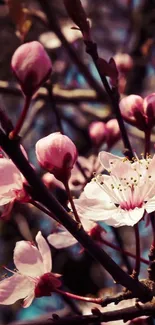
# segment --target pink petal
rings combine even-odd
[[[14,251],[14,262],[17,268],[21,274],[33,277],[42,276],[40,275],[44,274],[44,266],[42,257],[39,251],[35,246],[30,243],[32,242],[24,241],[19,241],[18,243],[17,241]]]
[[[52,268],[52,264],[51,253],[50,249],[46,241],[42,235],[40,231],[39,231],[36,237],[36,241],[39,249],[40,254],[41,254],[44,266],[44,273],[46,273],[51,272]]]
[[[54,233],[48,236],[47,238],[50,244],[54,247],[58,249],[69,247],[77,243],[77,240],[66,230],[58,233]]]
[[[33,282],[26,277],[17,273],[12,276],[5,279],[0,282],[0,304],[4,304],[7,305],[15,303],[17,300],[25,298],[29,293],[31,291],[32,291]]]
[[[26,298],[25,298],[22,306],[24,307],[22,308],[26,308],[30,306],[32,302],[35,297],[34,290],[32,290]]]
[[[9,192],[11,191],[9,190],[19,190],[23,187],[21,175],[19,171],[10,159],[5,158],[1,158],[0,161],[0,195],[3,195]]]

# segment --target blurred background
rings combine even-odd
[[[10,65],[12,56],[17,47],[26,42],[37,40],[42,43],[51,59],[53,66],[53,71],[50,82],[40,89],[32,100],[27,119],[22,129],[22,143],[28,154],[30,160],[42,177],[44,173],[37,164],[35,153],[35,144],[38,139],[51,133],[59,130],[55,110],[60,117],[64,133],[70,137],[77,146],[80,156],[88,158],[95,153],[94,147],[89,135],[88,129],[91,122],[96,121],[108,122],[114,116],[103,88],[102,100],[93,83],[86,75],[78,62],[82,62],[96,81],[99,88],[102,87],[99,76],[94,65],[85,49],[80,31],[71,29],[75,25],[69,18],[65,10],[62,0],[27,0],[23,1],[17,0],[0,0],[0,107],[5,110],[15,125],[24,103],[22,93],[12,73]],[[83,5],[90,20],[93,40],[97,43],[100,57],[108,60],[112,57],[125,53],[129,54],[132,63],[130,67],[120,72],[120,86],[121,96],[132,94],[138,94],[143,97],[150,93],[154,92],[155,84],[155,46],[154,42],[155,30],[155,1],[151,0],[81,0]],[[82,295],[108,294],[116,292],[119,288],[115,286],[110,276],[77,244],[69,248],[58,250],[51,248],[54,264],[54,272],[63,274],[63,285],[66,290]],[[16,241],[23,240],[32,240],[40,229],[46,238],[55,228],[55,223],[34,207],[25,204],[15,204],[9,222],[0,221],[0,265],[4,265],[13,270],[14,266],[12,261],[13,251]],[[54,293],[51,297],[36,299],[28,309],[23,309],[20,302],[10,306],[0,306],[0,324],[7,324],[15,320],[33,319],[48,314],[56,313],[61,316],[76,313],[87,313],[91,308],[83,304],[78,304],[69,300],[65,300]],[[134,253],[134,235],[132,229],[123,227],[116,231],[105,225],[101,225],[108,232],[103,235],[108,240]],[[128,258],[104,245],[104,248],[116,262],[127,271],[131,271],[134,262],[133,258]],[[127,126],[131,141],[137,154],[143,153],[143,133],[132,127]],[[142,221],[140,225],[142,240],[142,256],[147,258],[151,237],[150,225],[146,227],[146,223]],[[48,184],[61,203],[66,205],[67,198],[62,188]],[[120,139],[112,148],[113,153],[121,154],[123,147]],[[77,178],[71,185],[74,196],[79,194],[75,187],[80,185]],[[147,265],[141,263],[141,277],[147,276]],[[2,280],[5,275],[5,270],[1,267],[0,272]],[[85,162],[85,173],[89,172],[89,164]],[[152,134],[152,153],[155,134]],[[107,149],[106,143],[99,149]],[[52,92],[49,96],[49,86]]]

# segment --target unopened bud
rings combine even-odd
[[[51,61],[49,57],[43,47],[39,42],[35,41],[29,43],[27,43],[20,46],[15,52],[12,58],[11,65],[13,71],[21,86],[23,93],[27,96],[31,97],[38,89],[48,78],[51,72],[52,68]]]
[[[106,142],[109,148],[110,148],[119,140],[120,136],[120,129],[118,123],[116,119],[113,119],[109,120],[106,124]]]
[[[133,65],[133,60],[131,56],[129,54],[125,53],[118,53],[114,56],[113,60],[114,59],[118,70],[120,73],[124,73],[125,74],[132,69]]]
[[[65,181],[69,179],[71,173],[71,169],[72,169],[77,158],[77,151],[76,147],[70,138],[57,132],[56,133],[50,134],[50,135],[39,140],[36,144],[36,153],[39,164],[45,169],[52,173],[58,179],[64,183]]]
[[[134,126],[135,126],[141,130],[144,131],[149,128],[150,130],[155,124],[155,93],[148,95],[145,99],[144,99],[139,96],[135,95],[131,95],[126,97],[121,100],[120,105],[121,112],[123,117],[125,121]]]
[[[82,33],[84,38],[84,40],[90,40],[90,24],[85,12],[82,5],[80,0],[63,0],[64,4],[65,7],[68,13],[68,14],[75,24],[78,26]]]
[[[103,143],[104,140],[105,142],[106,133],[106,129],[105,124],[104,122],[96,121],[94,122],[92,122],[89,127],[89,135],[94,145],[99,146]]]

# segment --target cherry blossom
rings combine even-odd
[[[4,206],[4,211],[2,215],[2,217],[7,217],[15,201],[20,201],[24,202],[28,201],[28,196],[23,186],[24,179],[21,173],[10,159],[3,157],[1,158],[0,159],[0,206]]]
[[[59,225],[58,226],[56,232],[55,232],[51,234],[47,237],[49,243],[54,247],[58,249],[70,247],[70,246],[74,245],[78,242],[77,239],[72,236],[63,226]],[[81,222],[86,232],[89,232],[87,233],[91,234],[91,232],[95,227],[95,223],[89,220],[87,220],[83,218],[81,218]]]
[[[104,169],[109,172],[109,175],[99,175],[93,179],[90,183],[87,184],[80,198],[74,201],[79,215],[91,220],[98,221],[103,221],[109,225],[116,227],[123,226],[123,225],[132,226],[136,224],[143,216],[145,211],[149,213],[155,210],[155,175],[154,171],[155,165],[155,156],[144,159],[135,158],[132,162],[125,158],[116,156],[103,151],[99,155],[100,161]]]
[[[9,305],[14,303],[20,299],[24,299],[23,306],[24,308],[29,307],[35,297],[50,296],[53,291],[61,285],[60,281],[57,274],[51,273],[52,265],[51,253],[48,245],[46,241],[43,237],[40,231],[39,231],[36,237],[38,248],[32,243],[27,241],[21,241],[17,242],[14,251],[14,261],[17,271],[13,272],[13,275],[5,279],[0,282],[0,304]]]

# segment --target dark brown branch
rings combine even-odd
[[[122,318],[125,322],[132,319],[142,316],[151,316],[155,317],[155,308],[154,304],[150,303],[148,303],[142,306],[135,306],[122,309],[101,313],[100,312],[95,314],[83,316],[72,316],[64,317],[60,319],[59,317],[53,317],[53,319],[47,318],[29,321],[17,322],[11,323],[11,325],[74,325],[80,325],[93,324],[99,322],[108,322],[118,320],[122,320]]]
[[[97,261],[109,272],[116,282],[127,288],[129,290],[138,298],[143,302],[151,300],[153,296],[152,291],[144,285],[138,281],[133,279],[120,268],[106,253],[101,247],[97,245],[78,223],[72,219],[70,215],[67,212],[56,199],[53,195],[49,193],[47,189],[41,181],[34,170],[30,165],[27,160],[23,154],[17,141],[12,141],[6,136],[2,130],[0,130],[0,145],[12,160],[25,177],[32,188],[35,195],[34,199],[44,205],[47,209],[55,214],[59,221],[79,242],[91,255]]]

